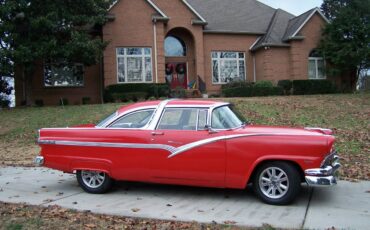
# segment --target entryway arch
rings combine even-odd
[[[165,53],[165,64],[166,80],[171,86],[171,88],[183,88],[185,89],[193,87],[196,78],[195,75],[196,68],[195,67],[195,49],[194,38],[191,32],[185,28],[177,27],[178,28],[171,29],[166,35],[164,43]]]

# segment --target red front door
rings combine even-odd
[[[166,74],[166,79],[167,83],[169,83],[171,87],[171,89],[182,88],[187,89],[188,84],[187,75],[187,65],[188,64],[184,63],[168,62],[170,63],[166,63],[166,70],[165,68]]]

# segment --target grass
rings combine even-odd
[[[298,126],[303,127],[307,126],[329,128],[334,129],[337,138],[336,147],[342,158],[342,178],[349,179],[361,179],[370,180],[370,174],[369,164],[370,156],[370,94],[348,94],[344,95],[327,95],[253,98],[238,98],[218,99],[225,101],[229,101],[235,104],[240,111],[254,124],[262,124],[284,126]],[[1,122],[0,128],[0,164],[7,165],[20,165],[25,166],[32,165],[32,160],[39,150],[34,143],[37,137],[37,129],[44,127],[63,127],[86,123],[95,123],[114,111],[122,105],[118,104],[106,104],[104,105],[92,105],[57,107],[27,108],[20,108],[0,111]]]

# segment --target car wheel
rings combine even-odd
[[[83,190],[89,193],[97,194],[101,194],[106,192],[111,188],[113,180],[109,177],[109,175],[103,172],[96,171],[80,170],[76,173],[77,180],[79,184]]]
[[[270,162],[265,164],[258,168],[255,174],[253,182],[253,188],[256,194],[260,199],[266,203],[276,205],[283,205],[291,203],[295,199],[299,192],[301,187],[300,179],[300,175],[296,168],[292,165],[286,162]]]

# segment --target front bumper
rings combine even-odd
[[[38,166],[43,166],[44,162],[44,157],[40,156],[37,156],[34,161],[35,165]]]
[[[305,170],[305,179],[308,185],[311,186],[329,186],[336,185],[337,183],[335,175],[336,171],[342,166],[339,162],[339,157],[335,151],[334,151],[328,155],[325,159],[321,167],[322,168],[309,169]]]

